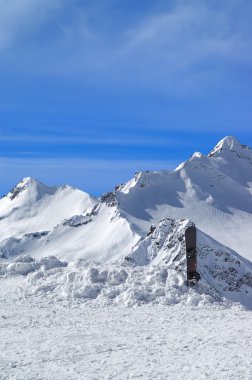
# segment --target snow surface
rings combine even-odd
[[[32,178],[24,178],[13,190],[0,200],[0,218],[1,236],[4,245],[8,238],[21,238],[28,233],[49,231],[65,219],[71,215],[81,214],[90,210],[97,204],[97,201],[86,193],[68,186],[60,187],[49,187]]]
[[[175,171],[149,172],[138,173],[135,178],[121,188],[116,194],[121,213],[142,236],[152,224],[156,225],[161,219],[166,218],[180,219],[185,218],[192,220],[198,228],[224,245],[233,249],[246,258],[252,261],[252,252],[248,247],[252,245],[252,236],[251,232],[252,220],[252,201],[251,192],[252,170],[252,150],[240,144],[235,138],[227,137],[218,144],[207,157],[200,153],[193,154],[191,158],[177,167]]]
[[[65,299],[61,301],[46,297],[40,297],[36,294],[27,296],[22,290],[27,278],[21,276],[0,279],[1,292],[0,297],[1,306],[0,319],[0,376],[2,380],[16,379],[37,380],[120,379],[156,379],[160,380],[175,379],[252,379],[252,344],[251,313],[236,305],[231,306],[224,303],[214,303],[198,306],[179,304],[173,306],[145,304],[140,307],[108,306],[92,301],[84,303],[77,299]]]

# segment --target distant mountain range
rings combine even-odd
[[[143,265],[164,263],[175,270],[183,270],[185,258],[184,236],[183,231],[190,222],[196,223],[199,258],[199,269],[203,277],[216,289],[234,299],[238,299],[251,296],[252,282],[252,232],[252,151],[247,145],[241,145],[237,139],[229,136],[220,141],[207,156],[197,152],[173,171],[145,172],[137,173],[133,179],[96,199],[84,192],[69,186],[59,187],[49,187],[32,178],[25,178],[0,201],[0,255],[3,260],[10,260],[21,254],[39,258],[52,255],[69,262],[78,259],[105,261],[125,260],[137,265]]]

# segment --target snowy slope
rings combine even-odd
[[[70,260],[82,257],[100,260],[113,260],[127,255],[131,248],[141,237],[145,236],[151,224],[156,225],[164,218],[180,219],[184,218],[192,220],[199,229],[224,245],[229,247],[251,261],[252,250],[248,249],[252,243],[251,225],[252,227],[252,151],[247,147],[240,144],[235,138],[227,137],[220,142],[207,157],[197,152],[187,161],[181,164],[175,171],[147,172],[140,173],[127,183],[121,186],[113,193],[108,193],[99,201],[80,191],[70,187],[50,188],[30,178],[23,180],[16,188],[0,201],[0,224],[1,232],[0,253],[6,257],[14,254],[23,253],[40,256],[51,254]]]
[[[0,201],[0,220],[1,238],[15,237],[19,238],[24,234],[35,232],[49,231],[64,219],[76,214],[81,214],[87,210],[91,210],[98,201],[91,197],[86,193],[68,186],[60,187],[48,187],[36,180],[28,177],[23,179],[19,184],[4,197]]]
[[[144,235],[152,224],[156,225],[161,219],[166,218],[180,219],[185,218],[192,220],[198,228],[218,241],[236,251],[247,259],[252,260],[252,252],[249,248],[252,244],[252,236],[251,232],[252,220],[252,150],[246,146],[242,145],[233,137],[227,137],[220,141],[207,157],[197,152],[187,161],[178,166],[175,171],[149,172],[138,173],[133,179],[118,189],[116,196],[121,214],[128,220],[140,235]]]
[[[252,309],[252,263],[241,256],[234,251],[222,245],[197,229],[198,270],[202,278],[214,289],[223,296],[235,302],[240,302]],[[185,283],[186,265],[185,236],[185,229],[192,225],[191,221],[184,219],[180,220],[164,219],[158,224],[156,228],[152,228],[145,238],[141,239],[132,249],[131,253],[126,258],[127,261],[146,266],[147,264],[158,267],[166,267],[172,273],[173,281],[178,281],[178,277],[183,276]],[[180,291],[184,292],[181,286]]]
[[[3,258],[7,258],[23,253],[38,257],[53,255],[70,260],[74,260],[81,257],[92,259],[106,260],[122,257],[128,253],[131,247],[139,238],[131,229],[126,219],[120,217],[115,205],[106,197],[100,201],[79,190],[68,186],[56,188],[48,187],[31,178],[25,178],[6,196],[0,200],[0,224],[1,234],[0,253]]]
[[[252,223],[252,151],[232,137],[226,137],[218,143],[207,157],[197,152],[187,161],[183,163],[174,171],[148,172],[139,173],[131,180],[112,193],[108,193],[99,200],[91,198],[88,194],[68,186],[57,188],[50,188],[30,178],[25,179],[5,197],[0,200],[0,226],[1,232],[0,253],[5,257],[21,253],[42,256],[52,254],[69,260],[81,257],[100,260],[113,260],[127,255],[134,244],[149,231],[151,224],[156,225],[164,218],[181,219],[190,219],[202,231],[220,243],[234,250],[247,259],[252,260],[250,247],[252,243],[251,227]]]

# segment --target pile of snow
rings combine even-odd
[[[59,301],[66,299],[72,302],[87,302],[94,299],[97,303],[129,306],[140,305],[147,303],[171,305],[179,304],[186,305],[201,306],[219,302],[227,304],[218,293],[203,280],[193,288],[188,288],[185,283],[185,274],[169,269],[165,266],[147,266],[135,267],[128,264],[117,263],[107,264],[103,263],[87,262],[83,260],[79,261],[65,268],[55,269],[48,271],[39,270],[29,275],[24,289],[26,296],[51,297]]]
[[[3,277],[19,275],[26,276],[31,273],[39,270],[42,272],[50,270],[56,268],[66,267],[67,263],[59,260],[54,256],[45,257],[40,259],[35,260],[31,256],[27,255],[25,256],[21,256],[10,262],[0,264],[0,276],[5,276]]]

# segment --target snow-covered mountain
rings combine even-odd
[[[69,261],[84,257],[88,259],[108,260],[122,257],[128,253],[131,247],[139,238],[131,229],[126,219],[120,218],[116,206],[112,207],[108,196],[100,201],[81,191],[68,186],[62,187],[49,187],[42,184],[35,179],[25,178],[0,201],[0,223],[1,233],[0,254],[4,259],[19,254],[29,254],[36,257],[41,257],[52,255],[63,257]]]
[[[242,294],[245,298],[251,295],[252,278],[251,269],[252,252],[249,248],[252,243],[252,150],[232,137],[226,137],[218,143],[207,156],[197,152],[173,171],[147,172],[138,173],[129,182],[116,187],[115,191],[104,194],[101,198],[96,199],[81,191],[70,187],[48,187],[33,179],[26,178],[4,197],[0,201],[0,228],[1,232],[0,253],[3,260],[13,258],[20,254],[29,255],[37,259],[47,256],[53,255],[68,262],[82,259],[106,262],[121,260],[139,265],[165,265],[174,270],[184,270],[185,261],[184,230],[191,223],[196,223],[199,258],[199,269],[205,280],[217,290],[226,294],[232,292],[230,299],[238,299]]]
[[[16,254],[20,250],[33,255],[42,256],[51,252],[57,256],[69,259],[77,257],[104,259],[108,260],[124,256],[140,237],[144,237],[152,224],[157,225],[163,218],[182,219],[189,219],[195,223],[197,228],[221,243],[235,250],[247,259],[252,260],[252,251],[248,248],[252,243],[252,150],[246,146],[242,145],[233,137],[226,137],[218,143],[207,157],[199,153],[194,153],[189,160],[178,166],[174,171],[144,172],[136,174],[134,178],[125,184],[116,187],[115,191],[104,195],[101,199],[95,199],[83,192],[68,186],[50,188],[31,178],[25,178],[6,196],[0,200],[0,221],[1,235],[0,252],[4,255]]]
[[[196,224],[197,228],[201,230],[223,244],[237,251],[246,258],[252,260],[252,252],[248,248],[252,243],[251,227],[252,223],[252,150],[246,146],[242,145],[233,137],[227,137],[220,141],[207,157],[199,153],[194,153],[189,160],[178,166],[174,171],[148,172],[139,173],[135,177],[117,191],[116,196],[122,214],[134,227],[142,235],[149,227],[150,223],[155,225],[162,219],[166,217],[176,219],[188,218]]]

